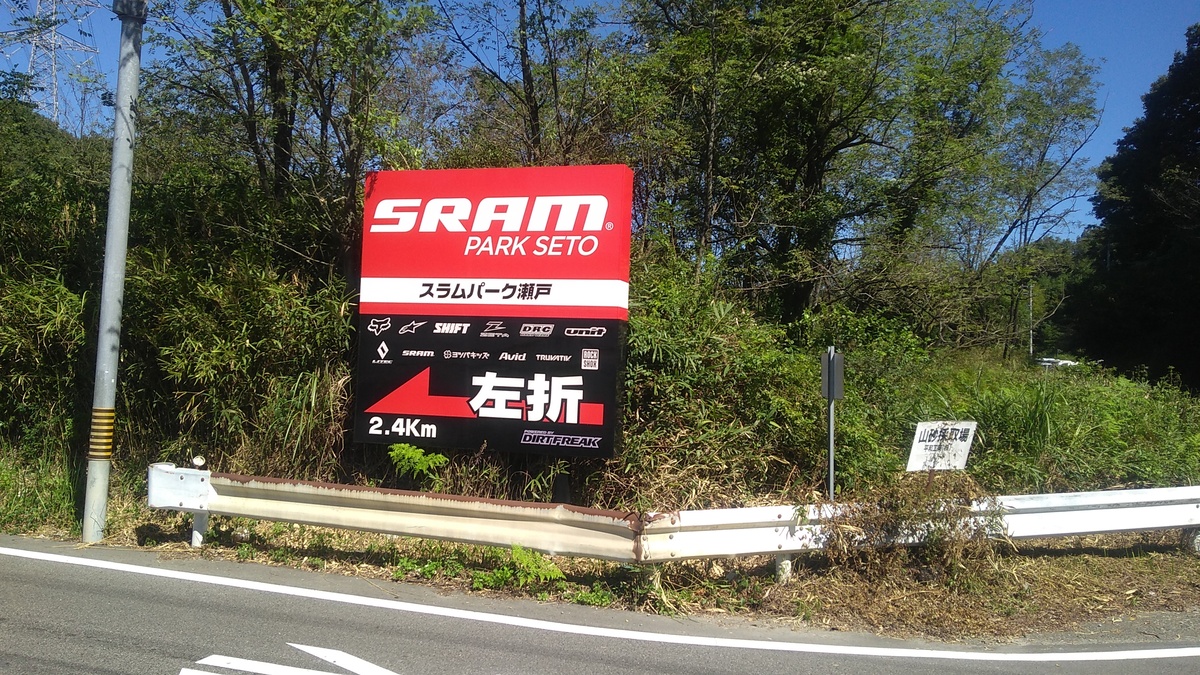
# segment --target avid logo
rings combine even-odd
[[[433,332],[436,334],[466,334],[469,329],[470,325],[469,323],[435,323]]]

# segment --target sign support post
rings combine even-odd
[[[115,420],[115,401],[130,208],[133,158],[142,31],[147,9],[145,0],[114,0],[113,10],[121,21],[118,79],[114,111],[114,132],[111,166],[111,175],[95,375],[81,541],[94,544],[104,538]]]
[[[828,496],[831,502],[835,500],[835,469],[834,446],[835,418],[835,401],[844,398],[844,356],[835,352],[834,346],[829,346],[827,352],[822,355],[822,393],[828,402],[827,414],[828,430]]]

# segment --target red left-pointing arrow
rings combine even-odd
[[[437,396],[430,394],[430,369],[426,368],[399,387],[365,410],[370,413],[468,418],[475,418],[476,414],[469,406],[467,397]]]

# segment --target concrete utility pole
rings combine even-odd
[[[119,349],[131,194],[136,113],[142,32],[147,10],[146,0],[114,0],[113,11],[121,21],[118,77],[114,114],[114,131],[104,267],[92,412],[82,533],[83,543],[99,542],[104,536],[115,421],[116,382],[119,363]]]

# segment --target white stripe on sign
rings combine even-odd
[[[361,280],[360,303],[456,305],[562,306],[567,307],[628,307],[628,282],[619,280],[455,278],[399,278],[365,277]]]
[[[232,588],[424,615],[474,621],[568,634],[680,645],[853,656],[1003,662],[1081,662],[1141,660],[1200,657],[1200,647],[1189,647],[1131,650],[1061,652],[1002,652],[893,648],[692,636],[587,626],[367,597],[210,575],[144,567],[134,565],[0,547],[0,555],[10,556]]]

